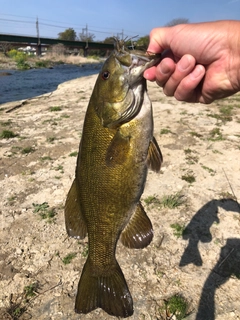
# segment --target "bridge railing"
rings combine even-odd
[[[52,45],[61,43],[62,44],[68,47],[80,48],[85,49],[104,49],[113,50],[114,46],[113,44],[104,43],[98,42],[88,42],[76,41],[60,40],[60,39],[42,38],[41,36],[39,40],[37,37],[24,36],[14,35],[0,34],[0,41],[20,43],[33,44],[39,45],[39,41],[40,39],[40,44]]]

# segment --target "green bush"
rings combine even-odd
[[[8,56],[11,58],[12,58],[16,61],[17,65],[18,68],[24,70],[24,69],[28,69],[30,68],[29,64],[26,63],[27,57],[27,56],[24,52],[20,52],[14,49],[8,52]]]
[[[20,69],[28,69],[29,67],[29,66],[26,62],[27,58],[26,54],[22,53],[23,52],[18,52],[18,53],[15,57],[14,59],[17,63],[17,67]]]
[[[49,63],[49,61],[43,60],[39,61],[36,61],[35,63],[35,67],[38,68],[44,68],[48,67]]]
[[[8,53],[7,53],[10,58],[14,58],[18,53],[19,52],[15,49],[11,49],[13,50],[8,51]]]

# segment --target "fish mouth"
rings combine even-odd
[[[132,52],[134,53],[130,53],[130,55],[132,59],[132,63],[129,67],[129,84],[131,87],[136,85],[139,81],[146,81],[143,77],[143,75],[144,71],[160,62],[161,60],[161,54],[149,54],[147,53],[143,55],[140,55],[137,51],[137,53]]]
[[[138,114],[141,109],[144,98],[144,93],[146,90],[146,80],[143,76],[144,71],[149,68],[157,64],[161,59],[161,54],[152,54],[152,53],[135,50],[129,50],[124,47],[124,41],[117,41],[117,42],[114,54],[115,58],[124,70],[123,76],[125,79],[128,89],[125,98],[119,103],[118,110],[123,109],[122,112],[115,112],[118,113],[118,117],[114,119],[108,119],[104,121],[104,126],[107,126],[108,128],[115,129],[123,124],[128,122],[132,120]],[[127,105],[127,108],[121,108],[120,105],[122,106]]]
[[[147,52],[146,53],[141,51],[133,50],[130,51],[126,49],[122,48],[121,54],[121,58],[124,57],[124,59],[119,59],[119,62],[123,65],[125,69],[125,73],[129,87],[128,93],[131,92],[132,94],[132,101],[130,105],[112,125],[113,126],[120,125],[129,121],[135,117],[139,112],[141,108],[144,97],[143,91],[147,90],[146,89],[146,80],[143,76],[144,71],[160,62],[162,57],[161,54],[154,54]],[[128,60],[125,58],[128,57]]]
[[[141,66],[145,68],[144,72],[147,68],[149,68],[160,62],[161,58],[161,54],[154,54],[147,51],[146,53],[143,53],[139,51],[133,51],[130,55],[132,58],[132,64],[129,69],[134,68],[134,66]]]
[[[143,74],[145,70],[155,65],[160,62],[162,58],[162,54],[156,54],[149,52],[145,52],[137,50],[129,50],[125,47],[124,42],[116,39],[115,48],[115,56],[119,62],[125,69],[126,73],[128,76],[128,81],[130,86],[134,85],[134,84],[140,80],[144,80],[143,78]]]

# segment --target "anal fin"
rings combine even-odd
[[[65,216],[65,224],[67,232],[69,236],[82,239],[86,236],[87,232],[87,229],[85,221],[83,215],[82,216],[80,205],[78,199],[76,181],[74,178],[74,180],[67,196],[67,197],[64,210]]]
[[[151,242],[153,237],[153,230],[151,222],[144,210],[143,206],[139,203],[135,212],[128,223],[124,230],[122,231],[121,236],[121,242],[122,242],[124,246],[131,248],[140,249],[147,247]]]
[[[150,142],[148,152],[148,159],[147,157],[148,166],[150,169],[156,172],[159,172],[162,164],[163,160],[162,154],[159,146],[154,136],[153,138]]]

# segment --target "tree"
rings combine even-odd
[[[76,33],[73,28],[69,28],[67,29],[63,32],[58,33],[58,39],[62,40],[75,41],[77,40],[77,37]]]
[[[135,49],[133,48],[144,50],[146,50],[148,46],[149,42],[149,35],[148,35],[141,37],[137,40],[135,40],[135,37],[131,38],[127,38],[125,41],[125,46],[129,48],[130,49]],[[115,37],[108,37],[103,40],[103,43],[109,43],[114,44],[116,38],[119,40],[120,40],[119,38]]]
[[[63,44],[59,43],[60,44],[53,45],[51,46],[49,51],[56,55],[64,55],[66,52],[66,48]]]
[[[149,42],[149,37],[147,34],[146,36],[139,38],[136,42],[136,46],[139,47],[140,47],[146,50],[148,46]]]
[[[170,21],[170,22],[165,25],[166,26],[168,27],[173,26],[180,24],[185,24],[189,23],[189,19],[185,18],[177,18]]]
[[[95,37],[96,36],[92,33],[86,32],[81,32],[83,33],[79,33],[79,40],[85,42],[93,42],[93,40]]]
[[[112,36],[113,37],[108,37],[103,40],[103,43],[113,44],[115,41],[114,37]]]
[[[5,56],[7,55],[7,51],[8,51],[10,50],[12,45],[11,44],[11,43],[3,41],[4,42],[0,42],[0,51],[2,50]]]

